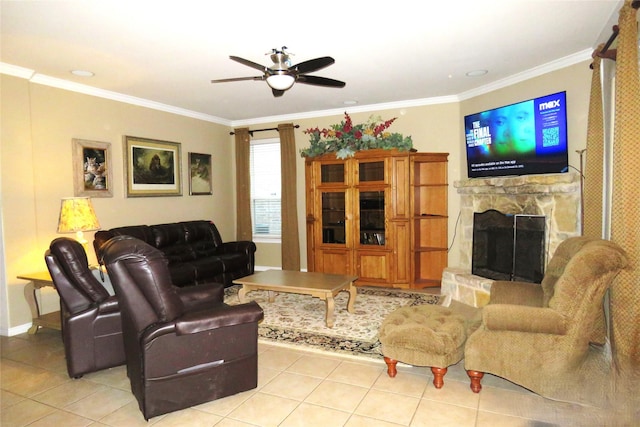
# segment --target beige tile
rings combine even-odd
[[[362,364],[350,362],[343,362],[326,378],[328,379],[339,382],[366,387],[371,387],[382,373],[386,374],[386,369],[383,369],[380,365],[366,364]]]
[[[362,416],[358,415],[352,415],[349,419],[345,425],[345,427],[398,427],[402,425],[400,424],[392,423],[384,421]]]
[[[142,427],[150,424],[154,424],[163,418],[164,414],[153,418],[148,422],[145,420],[143,415],[136,400],[135,400],[124,405],[102,417],[99,421],[107,425],[115,427],[125,426],[130,427],[134,427],[138,426]]]
[[[328,380],[324,380],[305,400],[305,402],[344,411],[352,412],[360,403],[369,390],[367,388]]]
[[[59,368],[60,366],[64,367],[64,372],[66,372],[66,364],[64,352],[64,348],[61,346],[56,346],[52,343],[39,343],[34,345],[30,345],[10,353],[4,357],[8,359],[19,361],[23,363],[42,368],[49,369],[53,367]]]
[[[344,412],[320,406],[302,403],[278,426],[281,427],[298,427],[302,426],[307,427],[340,427],[344,425],[350,416],[349,412]]]
[[[34,395],[32,399],[58,408],[63,408],[79,400],[87,397],[94,393],[104,390],[106,387],[102,385],[80,379],[67,382],[44,392]]]
[[[0,408],[4,409],[5,408],[16,404],[26,399],[25,397],[4,390],[0,390]]]
[[[554,423],[557,421],[557,410],[570,410],[570,404],[564,404],[560,402],[555,402],[534,394],[527,394],[490,387],[484,387],[479,393],[480,397],[478,410],[509,415],[517,417]]]
[[[282,372],[281,370],[272,369],[264,367],[259,367],[258,372],[258,381],[257,390],[261,389]]]
[[[321,379],[287,372],[283,372],[262,388],[259,392],[273,395],[301,401],[305,399],[322,381]]]
[[[379,376],[373,386],[374,389],[416,397],[421,397],[427,385],[429,378],[421,375],[417,375],[405,372],[400,372],[393,378],[389,377],[386,373]]]
[[[127,391],[131,391],[130,381],[129,380],[126,373],[126,366],[122,365],[122,366],[115,367],[91,373],[85,375],[82,379],[115,388]]]
[[[182,426],[197,427],[209,427],[217,424],[223,418],[217,415],[201,411],[192,408],[188,408],[183,410],[164,415],[158,422],[153,424],[154,427],[178,427]]]
[[[259,354],[258,359],[258,364],[259,368],[267,368],[282,371],[286,370],[289,367],[303,355],[301,353],[294,351],[277,347],[274,347],[269,350]]]
[[[298,401],[260,393],[256,393],[228,415],[227,418],[230,418],[251,424],[270,427],[279,425],[299,404]]]
[[[256,393],[255,389],[244,392],[198,405],[193,407],[196,409],[223,417],[227,415]]]
[[[92,420],[61,410],[55,410],[54,412],[44,417],[33,423],[29,424],[29,427],[50,427],[54,426],[75,427],[83,427],[88,426],[94,422]]]
[[[14,366],[10,368],[7,363],[3,364],[2,379],[2,388],[6,390],[22,396],[29,397],[67,382],[71,381],[67,376],[51,372],[46,370],[25,365],[18,367]]]
[[[474,409],[474,410],[478,408],[480,398],[480,394],[472,392],[469,386],[466,382],[452,381],[448,381],[445,375],[445,385],[440,389],[436,389],[431,381],[424,391],[423,398],[440,402],[445,403],[468,407]]]
[[[355,410],[356,414],[385,421],[404,425],[408,425],[412,418],[420,401],[418,398],[375,390],[371,389],[367,394]]]
[[[226,418],[215,424],[215,427],[255,427],[255,425],[232,419]]]
[[[286,371],[321,378],[325,378],[332,372],[333,372],[340,363],[340,361],[333,358],[324,357],[309,355],[304,355],[291,365]]]
[[[476,424],[474,425],[477,427],[532,427],[536,425],[531,420],[508,415],[493,413],[492,412],[478,411]],[[544,427],[544,423],[539,426]]]
[[[110,414],[127,404],[135,400],[134,396],[131,392],[127,392],[117,389],[105,388],[105,389],[77,401],[65,407],[66,410],[87,418],[97,421]]]
[[[0,336],[0,354],[4,357],[15,351],[30,346],[29,342],[23,339],[12,337]]]
[[[429,427],[433,426],[444,427],[471,427],[475,426],[477,410],[474,409],[437,402],[426,399],[422,399],[411,423],[411,427]]]
[[[33,422],[38,420],[55,411],[55,408],[36,402],[29,400],[25,400],[2,410],[0,417],[0,424],[4,427],[21,427],[26,426]]]

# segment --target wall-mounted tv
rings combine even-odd
[[[567,172],[568,166],[566,92],[560,92],[529,100],[465,116],[464,123],[465,129],[468,178]]]

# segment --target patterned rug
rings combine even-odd
[[[368,288],[357,288],[354,314],[347,312],[348,292],[340,292],[335,298],[334,328],[328,328],[325,323],[326,303],[318,298],[302,295],[287,293],[277,293],[273,303],[268,302],[268,295],[266,291],[252,291],[247,294],[247,299],[257,301],[264,310],[264,319],[259,326],[259,338],[267,342],[299,346],[309,349],[336,352],[357,356],[364,356],[378,359],[382,356],[379,349],[378,330],[385,316],[399,307],[407,305],[437,304],[439,299],[437,295],[399,290]],[[225,303],[232,305],[239,304],[237,293],[241,286],[235,285],[225,289]]]

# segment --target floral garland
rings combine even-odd
[[[303,132],[310,135],[310,147],[301,150],[301,156],[306,157],[314,157],[328,153],[335,152],[337,158],[344,159],[353,156],[356,151],[380,148],[385,149],[397,149],[403,151],[409,150],[413,147],[411,136],[405,137],[398,133],[393,133],[386,131],[397,118],[384,121],[379,117],[371,116],[366,123],[354,125],[349,115],[345,111],[345,120],[338,124],[331,125],[329,129],[309,128]]]

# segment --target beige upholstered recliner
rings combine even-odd
[[[484,307],[481,326],[468,338],[465,348],[465,367],[471,379],[471,388],[475,393],[481,390],[480,380],[486,372],[500,376],[546,397],[554,399],[580,401],[588,394],[595,391],[587,386],[598,380],[597,374],[606,379],[607,359],[604,349],[591,343],[593,330],[601,315],[605,293],[618,273],[627,266],[628,260],[623,250],[613,242],[585,237],[573,237],[561,243],[549,263],[542,285],[516,282],[494,282],[491,289],[490,303]]]

